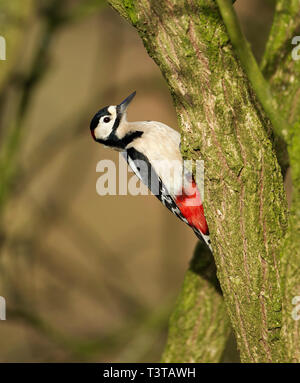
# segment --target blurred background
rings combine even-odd
[[[96,192],[96,182],[100,174],[96,172],[96,164],[102,159],[112,159],[118,164],[118,154],[95,143],[90,136],[89,123],[96,111],[104,106],[118,103],[135,89],[137,95],[129,110],[129,120],[159,120],[177,129],[176,117],[168,90],[159,70],[148,56],[135,30],[102,0],[0,0],[0,35],[6,38],[6,60],[0,62],[0,295],[7,299],[7,321],[0,321],[0,362],[104,361],[119,362],[158,362],[166,339],[168,319],[185,274],[197,240],[192,231],[163,208],[154,196],[99,196]],[[274,0],[237,0],[235,6],[243,28],[258,59],[261,57],[272,20]],[[230,361],[230,357],[225,355],[225,361]]]

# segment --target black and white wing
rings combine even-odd
[[[169,193],[166,187],[153,168],[150,163],[146,156],[145,156],[134,148],[130,148],[125,151],[122,154],[128,164],[140,180],[148,187],[152,194],[156,196],[161,202],[165,206],[175,215],[184,222],[188,224],[187,220],[182,214],[180,210],[176,204],[173,197]]]

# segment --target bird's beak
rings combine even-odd
[[[135,91],[131,94],[118,105],[118,108],[121,114],[124,114],[126,112],[127,108],[132,100],[136,94],[136,91]]]

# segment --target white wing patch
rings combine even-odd
[[[170,194],[168,190],[156,173],[147,159],[147,158],[133,148],[131,148],[126,151],[122,152],[122,155],[128,164],[137,176],[150,190],[161,202],[167,208],[182,221],[190,226],[194,231],[198,238],[204,240],[204,241],[212,252],[209,236],[203,234],[197,229],[189,224],[186,218],[183,216],[174,199]],[[137,165],[138,161],[136,160],[141,160],[146,161],[148,165],[148,169],[147,174],[140,171]],[[149,172],[151,172],[151,176],[149,178]],[[152,184],[154,180],[155,185]]]

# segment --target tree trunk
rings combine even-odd
[[[167,0],[162,2],[150,0],[110,0],[110,4],[137,29],[149,54],[160,68],[167,82],[174,101],[182,136],[181,150],[184,158],[196,160],[201,158],[205,164],[205,194],[204,207],[211,235],[214,257],[228,315],[235,333],[242,362],[277,362],[286,360],[286,336],[281,331],[283,325],[280,254],[287,229],[287,206],[281,172],[271,139],[272,126],[254,92],[247,75],[233,49],[216,2],[212,0]],[[227,315],[216,315],[210,324],[221,331],[210,331],[210,325],[205,330],[206,341],[203,336],[196,337],[199,353],[184,356],[177,353],[178,335],[172,329],[172,322],[169,336],[166,361],[190,360],[205,361],[209,360],[201,350],[210,344],[218,344],[219,351],[225,344],[216,340],[225,339],[228,334],[228,325],[224,325]],[[196,288],[198,297],[212,286],[193,282],[194,274],[188,272],[179,304],[182,308],[181,312],[188,317],[198,315],[199,307],[194,300]],[[222,309],[223,302],[215,289],[209,298],[217,311]],[[196,321],[191,323],[194,333],[199,335],[202,326]],[[300,223],[291,218],[289,234],[295,239],[292,227]],[[194,303],[188,310],[184,309],[191,298]],[[291,290],[284,291],[286,301],[290,298]],[[219,358],[221,352],[215,352],[211,361]],[[290,272],[295,273],[296,262]],[[184,353],[189,353],[188,348],[184,348]]]

